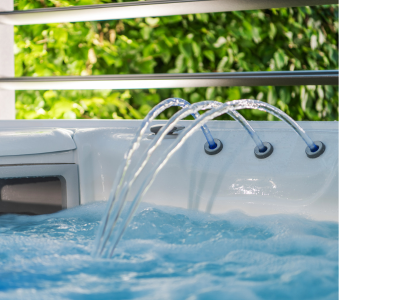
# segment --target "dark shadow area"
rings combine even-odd
[[[30,177],[28,178],[16,178],[0,179],[0,214],[8,213],[33,215],[53,213],[62,210],[62,187],[60,179],[57,177]]]

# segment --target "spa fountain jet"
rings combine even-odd
[[[203,126],[203,131],[208,138],[204,150],[222,148],[222,143],[218,144],[218,139],[213,139],[217,147],[210,142],[211,135],[205,126],[206,122],[227,112],[238,121],[247,131],[256,143],[255,154],[257,158],[265,158],[272,154],[273,148],[271,144],[266,142],[262,143],[261,140],[249,124],[236,110],[245,109],[256,109],[270,113],[290,125],[306,144],[306,155],[310,158],[317,158],[325,152],[325,146],[321,141],[314,142],[296,122],[281,110],[267,103],[255,100],[239,100],[228,102],[224,104],[214,101],[204,101],[189,106],[185,100],[173,98],[164,101],[154,108],[145,119],[141,126],[125,161],[125,167],[121,168],[115,181],[114,186],[110,195],[107,210],[99,229],[95,243],[94,256],[111,257],[115,248],[133,217],[142,198],[148,190],[159,172],[171,157],[198,128]],[[173,105],[185,107],[175,114],[160,130],[135,168],[130,171],[132,153],[138,148],[144,133],[150,122],[164,109]],[[165,137],[177,124],[181,120],[191,114],[197,118],[191,125],[178,135],[175,142],[164,152],[143,181],[136,195],[130,195],[132,188],[143,169],[156,149]],[[212,109],[198,118],[198,110]],[[133,198],[130,204],[126,203]]]
[[[107,209],[108,212],[116,208],[117,213],[114,217],[112,228],[107,234],[105,231],[111,215],[107,213],[102,222],[96,240],[96,249],[98,249],[101,240],[110,233],[121,213],[124,203],[121,199],[125,199],[126,195],[129,191],[125,184],[128,182],[134,182],[155,150],[160,144],[166,135],[174,131],[175,126],[173,126],[167,131],[161,127],[160,134],[151,145],[147,153],[147,157],[139,160],[143,162],[139,168],[128,170],[131,166],[131,159],[133,154],[139,147],[144,134],[150,123],[161,113],[166,109],[173,106],[178,106],[184,108],[191,106],[189,102],[180,98],[169,98],[161,102],[150,111],[141,124],[133,141],[130,149],[127,154],[124,162],[119,169],[110,194]],[[246,130],[256,145],[254,151],[256,158],[265,158],[272,154],[273,148],[271,144],[267,142],[263,143],[255,131],[243,116],[235,110],[227,112],[230,116],[241,124]],[[201,127],[207,141],[204,146],[205,152],[210,155],[218,154],[222,150],[223,146],[222,142],[218,139],[213,138],[207,126],[207,124]],[[200,102],[206,104],[205,109],[220,107],[222,103],[215,101]],[[198,110],[179,117],[179,120],[191,115],[196,119],[200,117]],[[132,179],[125,179],[127,174],[134,174]],[[116,200],[119,194],[125,195]]]

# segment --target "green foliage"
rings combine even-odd
[[[97,75],[104,74],[161,73],[307,70],[338,69],[338,6],[307,7],[222,13],[200,14],[154,18],[141,18],[122,20],[34,25],[15,27],[15,71],[17,76]],[[221,87],[144,90],[58,91],[17,91],[17,118],[143,118],[150,109],[160,101],[172,96],[181,97],[191,102],[206,100],[226,101],[247,98],[262,100],[277,106],[297,120],[338,120],[338,86],[301,86],[279,87],[264,86],[260,87]],[[43,7],[93,4],[124,1],[104,0],[15,0],[15,9],[29,9]],[[272,120],[273,118],[257,111],[241,111],[246,118],[254,120]],[[172,108],[159,117],[168,118],[175,112]]]

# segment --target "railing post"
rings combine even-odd
[[[0,24],[0,77],[15,77],[14,68],[14,33],[12,25],[4,25]],[[15,91],[3,90],[0,89],[0,119],[5,120],[15,119]],[[0,0],[0,11],[13,11],[13,0]]]

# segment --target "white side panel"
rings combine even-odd
[[[205,141],[201,131],[196,132],[171,159],[160,173],[145,198],[146,201],[158,204],[176,206],[218,213],[233,210],[240,210],[252,215],[283,213],[295,213],[321,220],[338,220],[338,122],[300,122],[312,139],[324,142],[327,148],[325,153],[317,159],[309,159],[305,154],[305,144],[284,122],[250,122],[264,141],[269,141],[274,147],[274,152],[269,158],[262,160],[255,158],[253,151],[255,144],[238,123],[225,121],[221,122],[209,122],[211,133],[223,142],[224,148],[220,154],[213,156],[205,155],[203,148]],[[95,201],[107,200],[116,173],[124,154],[130,145],[135,128],[100,128],[98,129],[77,129],[74,136],[77,148],[81,182],[81,205]],[[150,160],[149,167],[145,169],[145,175],[161,154],[175,140],[167,139]],[[146,139],[132,160],[137,161],[152,140]],[[184,121],[180,125],[187,126],[189,121]]]
[[[211,121],[208,125],[214,137],[218,138],[225,144],[222,152],[214,156],[207,155],[203,150],[205,139],[201,131],[197,131],[173,156],[161,171],[144,199],[148,202],[218,213],[234,210],[240,210],[251,215],[257,215],[283,213],[294,213],[320,220],[338,220],[338,122],[298,122],[313,139],[322,141],[326,146],[326,151],[320,158],[310,159],[305,155],[305,143],[284,122],[250,122],[263,140],[271,143],[274,147],[274,153],[269,157],[260,161],[253,154],[255,145],[244,129],[235,121]],[[59,171],[63,163],[78,163],[80,183],[75,185],[75,193],[80,192],[80,204],[107,200],[117,171],[141,121],[68,121],[64,120],[34,121],[15,121],[0,121],[0,135],[10,133],[10,127],[25,130],[40,127],[42,131],[53,130],[55,126],[72,130],[75,150],[41,154],[0,156],[0,165],[19,165],[24,171],[24,164],[58,164],[45,166],[43,170],[54,167]],[[140,183],[165,150],[176,140],[168,138],[154,154],[138,181]],[[16,152],[29,147],[28,138],[21,142],[2,140],[3,148],[14,147]],[[137,163],[153,140],[145,138],[133,158],[133,162]],[[46,145],[46,152],[52,147],[60,147],[62,139],[49,139],[54,142]],[[191,121],[182,121],[180,126],[188,126]],[[35,136],[32,141],[40,141],[40,136]],[[139,185],[135,185],[132,192],[135,192]],[[157,121],[153,124],[165,123],[165,121]]]
[[[12,25],[8,25],[0,24],[0,77],[15,77],[14,68],[14,31]],[[0,119],[6,120],[10,120],[15,119],[15,91],[3,90],[0,89]],[[12,11],[14,2],[13,0],[0,0],[0,11]]]

